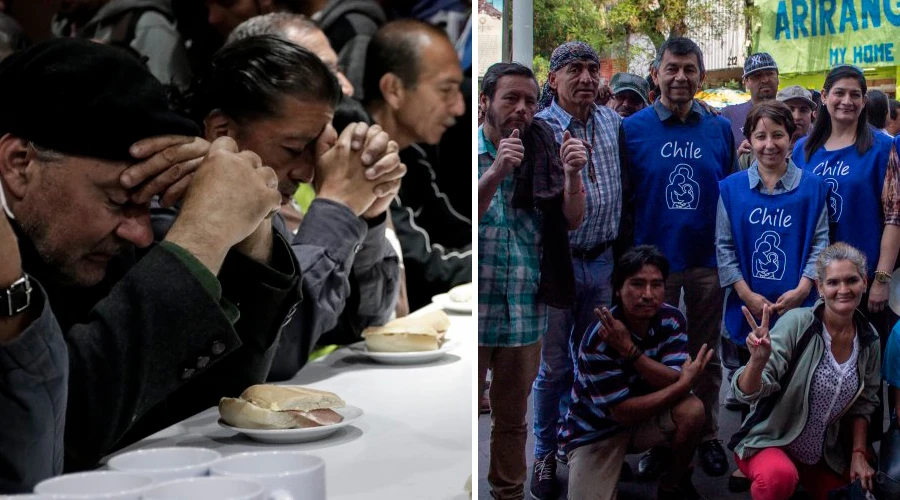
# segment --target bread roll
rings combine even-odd
[[[395,320],[383,326],[366,328],[361,335],[365,340],[367,349],[372,352],[413,352],[430,351],[439,349],[445,334],[450,325],[450,318],[442,311],[434,311],[429,313],[412,317],[406,317]]]
[[[450,300],[455,303],[471,303],[474,288],[472,283],[462,284],[451,289],[448,293]]]
[[[241,394],[240,398],[261,408],[276,411],[295,410],[306,411],[344,407],[346,403],[334,393],[298,386],[263,384],[258,384],[248,388]]]
[[[343,417],[331,409],[346,406],[342,399],[333,393],[297,386],[281,386],[262,384],[252,386],[243,392],[240,398],[221,398],[219,405],[220,416],[225,422],[234,427],[256,429],[284,429],[314,427],[342,422]]]

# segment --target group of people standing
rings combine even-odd
[[[600,90],[599,59],[591,46],[567,41],[553,52],[546,86],[542,92],[532,71],[516,63],[499,63],[487,70],[479,99],[485,119],[479,131],[479,390],[492,369],[489,397],[493,422],[488,480],[494,498],[524,498],[526,405],[533,390],[535,446],[530,495],[537,500],[558,498],[557,463],[568,463],[568,494],[571,499],[614,499],[625,453],[643,453],[636,475],[643,480],[659,477],[658,498],[701,499],[691,479],[695,454],[706,475],[721,476],[730,470],[723,439],[738,465],[728,487],[751,492],[753,499],[790,499],[799,483],[816,500],[856,480],[871,491],[875,482],[873,442],[882,436],[881,361],[895,317],[885,304],[900,245],[897,141],[867,120],[867,85],[863,72],[855,66],[837,66],[828,73],[820,97],[796,85],[778,91],[778,65],[768,53],[752,54],[745,62],[743,80],[752,100],[717,112],[693,98],[705,78],[702,50],[690,39],[673,37],[660,46],[648,79],[626,73],[614,76],[607,97]],[[717,426],[720,404],[743,415],[740,433],[722,437]],[[559,232],[552,215],[561,206],[571,224],[580,205],[584,221],[567,235]],[[724,365],[729,389],[726,401],[719,401]],[[562,264],[552,259],[566,249],[571,257]]]

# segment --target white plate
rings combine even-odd
[[[457,346],[459,342],[452,340],[446,340],[438,350],[430,351],[404,352],[372,352],[368,351],[365,345],[365,341],[361,341],[350,345],[349,348],[356,353],[364,355],[378,362],[389,364],[418,364],[431,362],[440,359],[445,354]]]
[[[432,302],[447,311],[463,313],[471,313],[473,309],[473,305],[472,302],[455,302],[451,300],[448,293],[444,293],[432,297]]]
[[[341,428],[355,422],[364,414],[363,410],[354,406],[348,405],[342,408],[334,408],[334,411],[343,416],[344,420],[338,423],[326,426],[294,429],[251,429],[234,427],[219,419],[218,424],[227,429],[243,434],[252,439],[260,442],[280,444],[309,442],[323,439],[331,435]]]

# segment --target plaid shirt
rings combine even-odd
[[[537,300],[540,269],[537,216],[535,212],[511,208],[515,182],[513,175],[509,175],[499,185],[484,216],[478,225],[478,342],[480,346],[509,347],[530,345],[538,341],[547,327],[546,306]],[[483,128],[478,128],[478,178],[482,176],[494,162],[496,151],[492,143],[484,137]]]
[[[591,147],[588,164],[581,172],[586,195],[584,219],[580,227],[570,233],[570,242],[575,249],[588,250],[600,244],[617,239],[622,209],[622,187],[619,136],[621,118],[609,107],[595,105],[587,124],[573,117],[559,106],[555,99],[551,105],[536,114],[534,118],[543,120],[552,128],[558,144],[562,144],[565,130],[569,130],[573,137],[585,140]]]
[[[626,429],[611,417],[608,409],[630,398],[646,395],[656,391],[641,376],[635,368],[626,362],[620,354],[606,344],[598,334],[599,322],[588,328],[578,351],[572,395],[572,401],[560,432],[560,444],[567,453],[575,448],[605,439]],[[679,372],[687,356],[687,343],[686,320],[677,308],[664,304],[654,319],[646,336],[642,339],[632,335],[632,340],[650,358]],[[610,309],[614,318],[622,320],[621,310],[618,306]]]

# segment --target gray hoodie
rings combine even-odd
[[[81,38],[87,38],[130,47],[143,56],[147,57],[147,66],[151,73],[164,84],[173,84],[181,90],[187,89],[191,79],[191,71],[185,47],[179,33],[176,28],[170,0],[111,0],[97,11],[91,20],[77,30],[74,36]],[[55,36],[60,37],[72,36],[70,20],[55,16],[52,22],[52,31]]]
[[[355,88],[354,99],[363,100],[363,78],[365,67],[366,52],[369,41],[381,25],[386,22],[386,15],[376,0],[329,0],[323,9],[312,16],[327,37],[334,50],[338,53],[339,65]]]

